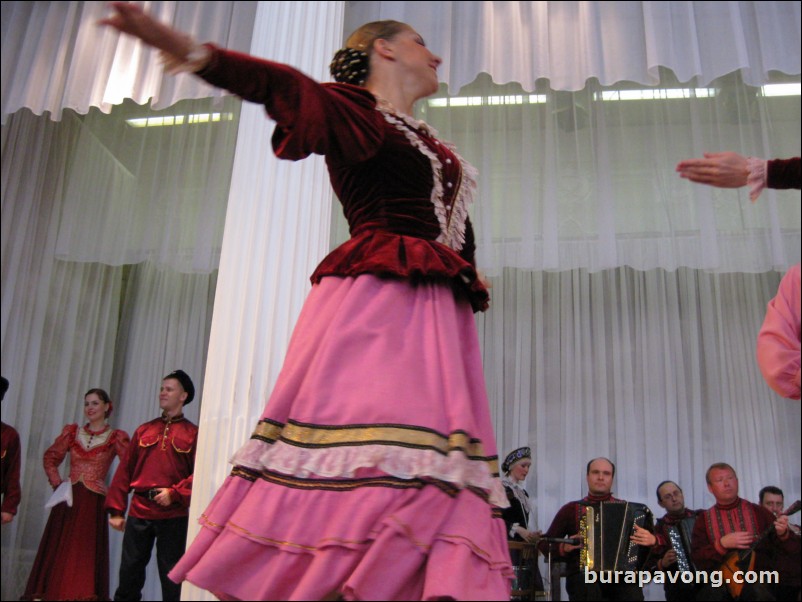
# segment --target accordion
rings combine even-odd
[[[665,530],[670,543],[676,554],[677,558],[677,566],[680,571],[693,571],[695,570],[690,557],[692,534],[696,516],[685,518],[673,525],[666,525]]]
[[[642,527],[647,526],[651,527],[651,513],[648,507],[642,504],[622,501],[608,501],[595,504],[580,504],[580,513],[579,522],[582,545],[580,552],[580,567],[591,571],[638,570],[648,552],[648,548],[643,549],[630,541],[635,525]]]

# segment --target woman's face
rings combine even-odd
[[[399,66],[420,82],[420,91],[421,97],[428,96],[436,92],[438,88],[438,80],[437,69],[443,60],[428,49],[423,39],[415,30],[408,28],[401,31],[388,41],[394,47],[394,59]]]
[[[510,476],[513,480],[517,482],[521,482],[525,480],[528,474],[529,470],[531,466],[531,460],[525,459],[516,463],[511,467],[510,472]]]
[[[105,416],[108,409],[108,404],[104,403],[97,393],[91,393],[85,397],[84,406],[84,413],[87,419],[91,422]]]

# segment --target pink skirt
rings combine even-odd
[[[234,469],[200,519],[203,528],[169,576],[177,582],[187,580],[223,599],[261,600],[318,599],[337,594],[347,599],[436,599],[509,600],[512,573],[504,524],[498,508],[508,505],[498,474],[497,458],[473,314],[469,302],[457,299],[448,284],[406,282],[362,274],[355,278],[325,277],[310,293],[293,334],[282,371],[253,437],[233,458]]]

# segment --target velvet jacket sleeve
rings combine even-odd
[[[466,218],[465,238],[465,242],[462,249],[459,254],[462,258],[473,266],[476,266],[475,254],[476,248],[474,232],[470,218]]]
[[[796,264],[788,271],[781,281],[776,295],[768,304],[764,321],[758,335],[756,353],[758,365],[768,385],[782,397],[800,400],[800,339],[802,332],[800,317],[802,310],[802,301],[800,296],[802,292],[800,264]]]
[[[75,440],[78,428],[78,424],[71,424],[65,426],[60,434],[55,441],[46,451],[43,458],[44,469],[51,487],[55,489],[63,480],[59,472],[59,467],[69,451]]]
[[[368,91],[358,87],[344,84],[322,84],[317,82],[290,66],[207,45],[212,51],[210,64],[197,74],[212,85],[225,89],[248,101],[264,105],[269,116],[278,123],[272,141],[275,154],[282,159],[299,160],[313,154],[325,155],[334,152],[341,158],[347,157],[354,162],[364,161],[376,153],[383,139],[382,118],[375,109],[375,97]]]
[[[14,428],[2,422],[2,512],[15,515],[21,499],[20,477],[21,455],[19,435]]]
[[[766,176],[766,184],[768,188],[779,189],[789,189],[793,188],[798,189],[802,188],[802,160],[799,156],[789,159],[776,159],[767,161]]]

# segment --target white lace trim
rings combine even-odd
[[[382,114],[386,121],[401,131],[414,147],[431,161],[433,174],[433,186],[431,199],[440,227],[440,234],[436,240],[456,251],[460,251],[465,243],[466,222],[468,215],[468,205],[473,203],[477,186],[476,179],[479,172],[458,154],[453,144],[446,142],[440,142],[454,154],[461,167],[461,179],[458,190],[454,197],[454,204],[450,219],[444,203],[442,162],[438,158],[409,127],[426,130],[434,139],[438,136],[437,131],[424,122],[392,110],[379,102],[376,107]]]
[[[492,475],[486,462],[469,459],[462,451],[454,451],[444,455],[435,451],[406,448],[388,445],[373,445],[318,448],[302,448],[280,441],[270,444],[257,439],[250,439],[231,459],[232,464],[258,471],[266,469],[301,478],[313,475],[330,478],[351,478],[359,468],[376,468],[387,474],[404,479],[431,478],[446,482],[461,488],[469,486],[488,492],[490,503],[501,508],[510,506],[500,479]]]
[[[752,157],[747,157],[747,164],[748,171],[747,184],[750,189],[750,201],[755,202],[766,187],[767,169],[767,161],[763,159]]]
[[[461,250],[465,243],[465,234],[468,215],[468,207],[473,204],[477,195],[478,185],[478,170],[460,156],[453,144],[449,142],[442,142],[455,156],[460,163],[462,171],[461,185],[455,199],[453,211],[446,244],[451,247]]]
[[[93,435],[87,431],[85,427],[80,427],[77,432],[76,436],[83,448],[87,451],[105,444],[111,436],[113,432],[113,429],[109,428],[103,432]]]
[[[501,480],[503,485],[511,489],[515,497],[521,504],[528,522],[529,515],[532,513],[532,508],[530,500],[521,483],[513,480],[508,476],[504,476]],[[526,528],[528,528],[527,524]]]

